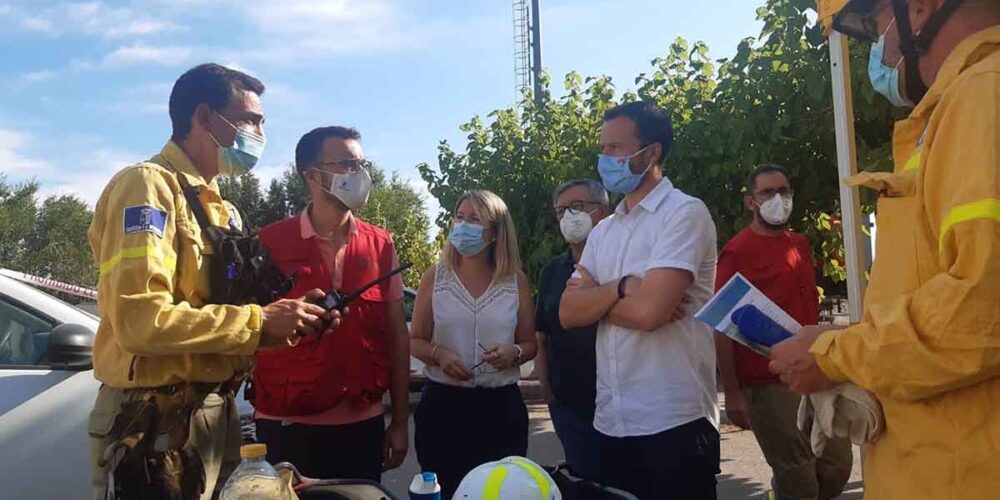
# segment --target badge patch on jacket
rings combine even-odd
[[[163,238],[167,217],[167,211],[148,205],[125,206],[123,219],[124,223],[123,229],[125,235],[143,232],[148,232],[153,234],[160,238]]]

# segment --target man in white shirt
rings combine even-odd
[[[633,102],[607,110],[601,131],[598,169],[608,190],[626,195],[614,213],[592,231],[580,263],[560,302],[560,320],[567,329],[599,322],[597,337],[597,390],[594,426],[604,437],[601,448],[600,481],[624,489],[642,498],[715,499],[716,476],[719,472],[719,440],[713,332],[689,315],[672,322],[673,313],[686,296],[691,308],[700,308],[712,295],[717,252],[715,227],[705,203],[674,188],[661,169],[673,143],[673,130],[667,111],[648,102]]]

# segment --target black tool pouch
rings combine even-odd
[[[181,180],[183,192],[195,218],[213,249],[213,253],[209,255],[209,281],[210,294],[208,302],[214,304],[231,304],[235,305],[256,304],[265,305],[273,302],[290,291],[294,281],[285,277],[271,259],[266,248],[256,235],[249,235],[245,228],[240,230],[219,227],[210,223],[198,197],[198,189],[191,187]]]
[[[203,462],[197,450],[188,443],[192,415],[202,404],[210,389],[193,384],[185,384],[169,391],[158,389],[142,390],[124,403],[111,431],[112,442],[102,457],[102,464],[110,465],[113,469],[108,487],[108,497],[118,500],[185,500],[199,498],[205,490],[206,476]]]

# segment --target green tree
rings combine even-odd
[[[24,255],[25,245],[25,238],[34,226],[37,214],[36,199],[38,184],[34,182],[12,185],[7,184],[5,176],[0,173],[0,268],[7,267],[17,270]]]
[[[98,275],[89,244],[87,234],[93,215],[84,202],[74,195],[50,196],[43,203],[38,211],[36,222],[25,238],[25,251],[20,270],[27,273],[51,278],[78,285],[92,287],[96,286]]]
[[[403,278],[406,285],[413,288],[418,286],[423,271],[432,265],[436,258],[436,252],[429,239],[430,222],[426,211],[423,197],[408,183],[395,172],[387,181],[380,170],[375,170],[373,177],[375,183],[367,204],[356,213],[361,219],[387,229],[393,238],[400,262],[409,262],[413,264],[412,268],[404,272]]]
[[[264,198],[262,210],[262,224],[265,225],[272,222],[285,219],[291,215],[288,204],[287,195],[284,183],[277,179],[272,179]]]
[[[551,192],[560,182],[573,178],[596,178],[597,135],[604,111],[617,103],[641,99],[653,101],[671,110],[677,142],[664,170],[677,187],[706,201],[718,226],[720,246],[749,221],[750,214],[742,205],[743,183],[747,173],[759,163],[779,163],[789,168],[797,194],[792,226],[808,235],[829,284],[844,280],[841,238],[838,225],[839,204],[828,48],[820,26],[809,22],[814,0],[770,0],[756,12],[764,25],[759,38],[744,38],[731,58],[712,60],[707,45],[676,39],[665,55],[651,61],[652,70],[635,78],[636,92],[617,96],[610,77],[583,78],[573,72],[564,79],[566,95],[555,100],[545,84],[540,105],[527,94],[518,107],[489,112],[489,124],[477,116],[460,128],[468,134],[464,151],[457,151],[447,142],[440,143],[437,170],[424,163],[417,167],[446,212],[436,222],[445,229],[456,199],[469,189],[484,188],[495,192],[506,201],[514,217],[526,272],[533,277],[546,260],[564,247],[553,217],[538,214],[551,214]],[[861,165],[869,169],[887,169],[893,110],[866,85],[860,84],[854,93]],[[856,44],[851,50],[853,81],[866,82],[867,48]]]
[[[287,206],[291,214],[297,214],[301,212],[309,202],[309,193],[304,180],[292,164],[288,167],[282,176],[282,182],[284,186]]]
[[[264,215],[265,201],[262,195],[259,180],[252,172],[247,172],[237,177],[229,176],[220,176],[218,181],[220,192],[223,198],[235,205],[240,212],[248,229],[259,229],[264,223]]]

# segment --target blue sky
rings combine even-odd
[[[359,128],[368,156],[388,171],[397,171],[421,190],[426,189],[414,167],[422,161],[436,165],[436,147],[441,138],[463,146],[459,123],[516,101],[511,0],[155,0],[60,2],[41,0],[0,1],[0,157],[0,171],[11,181],[38,180],[43,195],[75,193],[92,205],[110,176],[121,167],[156,154],[170,133],[167,100],[172,83],[187,67],[210,60],[244,70],[263,80],[268,148],[255,172],[266,184],[292,160],[295,143],[304,132],[321,125],[340,124]],[[584,75],[609,74],[622,91],[678,36],[708,42],[714,57],[730,56],[740,39],[759,34],[754,11],[764,0],[542,0],[542,61],[560,90],[563,75],[574,69]],[[429,209],[436,214],[438,204],[428,198]]]

